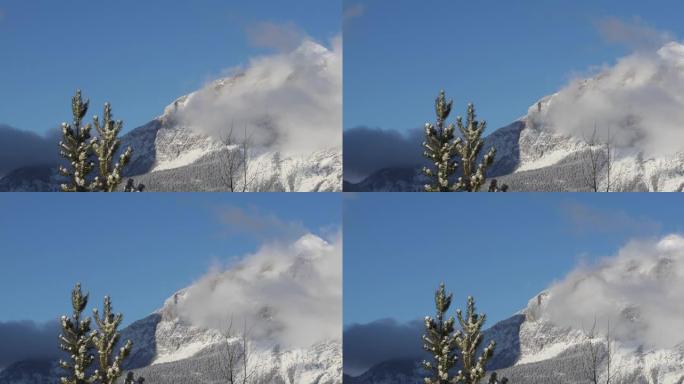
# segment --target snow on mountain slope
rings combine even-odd
[[[165,109],[163,114],[150,123],[124,136],[123,143],[135,149],[130,173],[136,175],[176,169],[183,173],[193,173],[198,189],[220,190],[222,186],[218,178],[222,166],[220,152],[238,149],[221,142],[226,131],[236,126],[234,140],[240,141],[242,135],[251,139],[250,156],[254,172],[261,181],[249,189],[254,190],[283,187],[282,190],[303,191],[341,191],[341,118],[326,110],[340,108],[341,104],[335,104],[338,90],[333,83],[338,80],[334,71],[339,55],[316,43],[306,41],[296,50],[277,59],[277,65],[267,61],[254,63],[243,72],[231,77],[218,80],[200,90],[179,98]],[[270,98],[285,91],[299,93],[300,104],[283,106],[273,105],[263,109],[256,106],[244,105],[245,112],[232,105],[237,94],[254,99],[254,104],[266,100],[275,102]],[[323,89],[299,89],[313,80],[324,83]],[[201,163],[210,164],[205,167],[206,176],[187,167]],[[310,113],[310,121],[292,117],[303,113]],[[316,98],[327,100],[324,105],[317,105]],[[324,113],[326,120],[316,116]],[[164,191],[172,189],[160,186]],[[155,178],[155,182],[163,181]]]
[[[208,382],[221,371],[216,368],[222,357],[220,350],[229,344],[240,342],[235,338],[227,338],[218,329],[228,321],[246,322],[250,324],[251,347],[260,370],[269,376],[295,379],[295,383],[341,383],[342,358],[340,340],[333,336],[339,332],[338,325],[326,316],[336,317],[341,311],[338,291],[342,288],[328,287],[320,280],[336,284],[338,245],[333,245],[314,235],[304,235],[288,247],[269,246],[243,260],[222,273],[213,273],[171,296],[158,311],[138,326],[133,323],[125,333],[143,353],[148,353],[144,359],[133,359],[138,363],[131,367],[155,375],[164,375],[164,370],[178,371],[182,366],[190,362],[208,366],[204,373]],[[273,298],[271,286],[278,286],[281,297]],[[293,312],[285,309],[294,303],[299,307]],[[225,295],[245,297],[228,299]],[[216,300],[222,302],[224,307],[217,306]]]
[[[606,259],[596,266],[582,266],[571,272],[566,277],[532,299],[522,312],[526,319],[520,329],[520,357],[515,365],[522,366],[526,364],[549,361],[580,352],[590,340],[586,334],[595,319],[600,336],[592,342],[605,345],[606,323],[610,321],[611,332],[612,368],[619,376],[615,381],[619,383],[634,380],[646,383],[679,383],[684,377],[684,334],[679,326],[684,316],[679,304],[684,288],[680,282],[684,267],[684,238],[678,235],[670,235],[654,241],[633,242],[626,245],[614,257]]]
[[[284,156],[279,152],[263,152],[252,157],[250,161],[250,179],[253,181],[247,191],[300,192],[328,192],[339,191],[341,187],[340,183],[342,171],[342,158],[340,149],[332,149],[313,152],[312,154]],[[221,150],[202,157],[190,165],[152,172],[134,176],[136,183],[143,183],[148,191],[227,191],[226,175],[222,164],[225,153]]]
[[[226,342],[238,342],[237,338],[229,341],[217,330],[193,326],[179,316],[177,307],[179,302],[186,298],[187,289],[178,292],[166,301],[163,307],[148,318],[143,320],[146,324],[144,328],[134,324],[123,332],[123,338],[130,338],[134,343],[133,364],[129,364],[129,368],[134,368],[147,377],[151,375],[164,375],[164,370],[178,371],[188,361],[200,362],[208,365],[204,377],[210,383],[218,374],[216,366],[222,355],[216,356],[217,349],[225,348]],[[260,370],[285,377],[293,374],[297,379],[296,383],[341,383],[341,346],[339,341],[330,340],[317,343],[309,347],[284,349],[275,352],[267,343],[254,342],[254,360],[259,361]],[[154,351],[153,355],[142,361],[138,357],[140,353],[148,353]]]
[[[281,351],[276,348],[269,351],[265,350],[259,350],[252,356],[259,366],[259,377],[255,382],[260,384],[287,383],[337,384],[342,382],[342,374],[341,343],[337,341],[330,341],[316,344],[310,348]],[[188,358],[167,363],[161,363],[140,368],[134,370],[135,374],[146,378],[146,382],[165,383],[182,383],[186,384],[219,383],[226,382],[226,378],[222,376],[219,366],[224,358],[218,347],[213,349],[206,349]]]
[[[535,103],[521,120],[525,125],[516,144],[520,154],[515,173],[546,169],[548,174],[565,162],[575,162],[576,173],[571,183],[573,191],[587,188],[581,180],[582,167],[587,167],[586,154],[589,148],[585,139],[590,137],[596,128],[596,151],[603,151],[604,144],[610,141],[613,147],[610,184],[612,190],[676,191],[682,189],[684,178],[684,149],[681,145],[682,127],[684,123],[684,94],[678,84],[684,83],[684,46],[677,43],[668,43],[653,54],[637,54],[624,58],[592,78],[575,80],[562,90]],[[600,189],[605,189],[609,180],[605,167],[600,172]],[[527,174],[539,176],[542,172]]]
[[[575,351],[579,351],[579,364],[581,364],[582,350],[586,347],[586,343],[592,342],[605,345],[604,336],[600,336],[598,340],[591,341],[583,330],[578,327],[568,327],[560,326],[550,319],[545,304],[552,298],[548,292],[543,292],[537,297],[532,299],[524,311],[526,320],[520,328],[520,357],[514,366],[523,366],[527,364],[551,361],[565,354]],[[684,377],[684,342],[669,348],[648,348],[640,344],[636,345],[613,339],[611,346],[613,355],[611,363],[612,369],[620,375],[613,380],[618,383],[627,382],[632,378],[639,377],[644,383],[653,384],[659,383],[666,384],[678,384]],[[603,361],[602,366],[607,362]]]

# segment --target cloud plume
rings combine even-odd
[[[202,133],[219,138],[232,128],[242,137],[243,133],[249,138],[253,146],[274,148],[287,153],[308,153],[341,145],[342,100],[342,49],[341,38],[334,38],[329,49],[306,38],[299,41],[295,50],[253,58],[246,67],[233,70],[234,76],[212,83],[189,97],[184,107],[178,109],[176,117],[183,123]],[[278,43],[269,41],[277,32],[275,26],[255,32],[258,41],[263,44]]]
[[[341,234],[328,242],[312,234],[307,234],[290,243],[278,242],[266,245],[254,253],[227,267],[216,267],[187,290],[176,307],[180,316],[199,326],[222,329],[230,318],[236,325],[246,323],[251,330],[251,336],[258,340],[268,340],[287,347],[305,347],[320,341],[341,338],[342,290],[341,253]]]
[[[633,345],[643,345],[648,348],[668,348],[684,341],[684,329],[681,325],[684,315],[684,237],[677,235],[668,235],[658,240],[632,241],[622,248],[615,256],[607,258],[595,265],[581,265],[549,289],[548,314],[556,324],[578,328],[590,328],[595,318],[602,330],[610,320],[611,332],[616,340]]]
[[[614,65],[606,66],[593,78],[576,78],[554,95],[539,113],[534,110],[530,115],[534,123],[580,138],[590,136],[595,126],[600,142],[610,139],[616,147],[635,149],[650,157],[667,156],[684,150],[684,54],[684,45],[674,42],[662,43],[669,40],[668,35],[657,34],[658,38],[645,38],[648,42],[639,43],[640,47],[656,45],[660,48],[638,50],[618,60]],[[641,40],[637,36],[657,33],[629,33],[630,29],[615,20],[609,20],[606,27],[615,40],[624,34],[626,40]]]
[[[647,25],[639,18],[635,18],[626,21],[616,17],[607,17],[600,20],[596,23],[597,28],[602,38],[609,43],[620,44],[634,50],[645,50],[657,48],[670,41],[674,40],[673,35],[666,31],[661,31]]]
[[[357,3],[353,4],[345,4],[342,18],[345,23],[353,19],[361,17],[365,14],[366,10],[366,6],[361,3]]]
[[[220,222],[225,225],[226,233],[229,236],[252,236],[259,239],[275,239],[288,240],[302,236],[307,232],[304,226],[301,222],[284,221],[275,215],[263,213],[254,207],[246,209],[236,206],[227,205],[218,207],[217,212]]]
[[[293,23],[287,23],[281,24],[270,22],[261,22],[251,25],[246,28],[246,32],[250,43],[257,47],[275,49],[279,51],[286,52],[294,50],[305,38],[305,33]]]
[[[573,230],[581,234],[594,233],[621,233],[627,235],[650,234],[655,234],[659,232],[661,227],[660,223],[646,217],[637,217],[631,216],[624,211],[613,211],[599,208],[572,201],[568,201],[561,204],[560,210],[571,225]]]

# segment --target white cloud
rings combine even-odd
[[[246,256],[238,262],[227,267],[216,267],[192,286],[178,304],[179,315],[197,325],[220,329],[228,318],[240,325],[245,320],[252,328],[252,337],[273,341],[284,346],[297,346],[304,347],[319,341],[341,338],[342,293],[341,234],[338,233],[332,240],[327,241],[308,233],[292,243],[273,243],[264,246],[255,253]]]
[[[292,22],[281,24],[270,22],[260,22],[251,25],[246,28],[246,32],[250,43],[257,47],[266,48],[270,48],[285,52],[293,50],[304,40],[306,36],[304,32]]]
[[[347,5],[344,9],[343,13],[343,17],[344,23],[352,19],[360,17],[365,14],[366,8],[364,4],[358,3]]]
[[[285,239],[290,240],[302,236],[307,232],[303,224],[299,222],[284,221],[275,215],[262,212],[255,207],[251,207],[246,209],[235,206],[227,205],[217,207],[217,213],[220,220],[226,227],[224,232],[229,236],[252,236],[261,239]]]
[[[623,211],[613,211],[590,206],[577,202],[567,201],[560,205],[560,210],[569,221],[572,226],[572,229],[578,233],[611,233],[640,234],[655,234],[660,230],[661,224],[646,217],[637,217],[631,216]]]
[[[648,156],[669,155],[684,150],[684,70],[684,46],[676,43],[670,43],[655,52],[638,52],[619,59],[615,65],[606,67],[593,79],[575,79],[557,93],[541,113],[533,119],[540,118],[538,122],[557,131],[579,137],[585,137],[596,127],[602,141],[610,135],[616,146],[634,148],[644,152]]]
[[[668,348],[684,341],[684,305],[684,237],[677,235],[669,235],[658,240],[630,242],[614,256],[605,259],[596,265],[581,265],[550,288],[550,298],[548,304],[548,312],[554,322],[564,326],[589,328],[595,319],[604,330],[609,319],[612,334],[617,340],[634,345],[643,345],[647,347]]]
[[[241,134],[244,129],[254,145],[274,148],[287,153],[309,153],[313,151],[341,146],[342,137],[342,46],[340,38],[335,38],[327,48],[308,39],[304,39],[295,50],[253,58],[245,68],[238,70],[238,74],[221,87],[209,86],[191,96],[184,108],[178,110],[178,119],[202,133],[220,137],[222,132],[233,127]]]
[[[658,48],[667,42],[675,40],[673,35],[666,31],[661,31],[647,25],[643,22],[640,18],[636,17],[631,20],[627,21],[614,17],[607,17],[598,21],[596,25],[600,34],[606,42],[624,45],[631,49],[637,50]]]

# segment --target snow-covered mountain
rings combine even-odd
[[[630,242],[613,257],[605,259],[595,266],[580,265],[565,277],[529,300],[525,308],[507,319],[499,322],[486,331],[482,346],[492,340],[496,342],[494,356],[487,369],[509,378],[511,383],[544,383],[577,384],[588,382],[586,368],[590,361],[589,346],[593,346],[599,357],[598,371],[602,382],[606,382],[608,360],[610,364],[611,383],[684,384],[684,332],[680,331],[683,318],[680,302],[684,291],[681,283],[684,272],[684,236],[668,235],[660,239]],[[421,370],[416,360],[382,362],[357,377],[346,377],[345,382],[360,384],[421,383]],[[610,337],[611,359],[606,358],[608,333]]]
[[[484,152],[492,145],[497,149],[495,162],[488,176],[509,185],[511,191],[588,191],[590,188],[586,180],[589,164],[588,154],[591,148],[601,156],[609,136],[613,146],[609,180],[608,167],[603,166],[598,170],[599,190],[605,190],[610,180],[610,191],[681,191],[684,187],[684,148],[675,143],[680,143],[680,127],[684,125],[684,93],[678,85],[684,82],[684,45],[672,41],[651,54],[629,56],[620,60],[615,66],[605,69],[594,77],[574,81],[563,89],[534,103],[522,117],[508,126],[496,130],[487,137]],[[379,170],[358,183],[345,183],[345,190],[370,191],[402,191],[421,190],[425,180],[419,170],[419,166]],[[593,147],[587,144],[594,124],[598,125],[598,136]],[[416,142],[416,151],[421,150]]]
[[[176,312],[177,300],[182,300],[183,290],[166,301],[162,308],[149,316],[133,323],[122,331],[122,340],[130,339],[135,346],[124,368],[146,378],[147,382],[162,383],[182,382],[187,383],[215,383],[222,382],[220,365],[226,363],[222,348],[226,348],[226,339],[218,330],[196,327],[181,319]],[[266,347],[255,342],[252,360],[259,363],[259,371],[264,378],[263,383],[333,384],[342,382],[342,359],[341,342],[337,340],[330,340],[317,343],[307,348],[280,349],[276,347]],[[37,361],[21,361],[13,364],[0,372],[0,384],[18,384],[59,383],[60,370],[55,361],[41,360]]]
[[[147,383],[226,383],[226,350],[242,340],[238,336],[244,330],[249,344],[249,366],[259,377],[253,384],[281,383],[286,384],[338,384],[342,382],[342,353],[340,316],[341,306],[341,282],[332,276],[340,276],[341,251],[336,243],[329,243],[309,233],[283,249],[272,245],[246,257],[225,271],[210,274],[170,296],[161,307],[148,316],[132,323],[121,331],[121,342],[128,339],[134,343],[131,353],[123,367],[145,378]],[[0,372],[0,384],[57,384],[61,371],[54,360],[18,361]],[[228,332],[229,324],[240,324]],[[274,284],[280,291],[274,293]]]
[[[227,191],[225,158],[228,152],[240,150],[236,145],[224,145],[224,131],[235,125],[234,141],[239,142],[244,134],[250,137],[249,166],[250,191],[339,191],[342,187],[341,135],[329,134],[341,131],[341,119],[325,109],[335,108],[341,109],[341,104],[337,104],[339,75],[335,73],[339,54],[311,41],[305,41],[297,50],[276,57],[257,60],[236,75],[220,79],[195,92],[182,96],[166,107],[163,113],[144,125],[134,129],[122,137],[122,148],[130,146],[133,150],[131,162],[125,171],[126,175],[145,185],[147,191]],[[59,179],[55,165],[24,167],[11,172],[0,179],[0,191],[49,191],[58,189]],[[302,109],[302,114],[316,112],[330,117],[325,119],[311,117],[311,121],[299,121],[298,108]],[[251,103],[281,103],[276,97],[285,99],[293,91],[292,103],[282,102],[282,108],[272,105],[248,105]],[[309,87],[308,82],[317,81],[318,88]]]
[[[583,330],[555,325],[546,312],[546,304],[550,297],[548,292],[543,292],[530,300],[526,308],[513,316],[496,324],[485,332],[484,345],[488,344],[489,340],[496,340],[496,347],[494,357],[488,366],[488,370],[497,371],[500,377],[508,377],[512,383],[541,383],[578,384],[588,382],[582,371],[582,367],[587,358],[586,351],[589,338]],[[615,341],[612,343],[613,355],[610,368],[617,374],[613,380],[614,383],[679,384],[684,383],[684,341],[671,349],[647,349],[642,346],[625,344]],[[345,376],[345,383],[358,384],[418,384],[423,382],[420,364],[418,360],[399,360],[379,363],[358,377]],[[603,339],[592,341],[605,347]],[[622,316],[630,315],[627,310]],[[605,360],[600,367],[605,368]]]

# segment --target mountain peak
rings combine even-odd
[[[658,250],[664,252],[684,249],[684,237],[678,234],[669,234],[664,237],[658,241],[657,246]]]
[[[294,248],[303,253],[317,252],[323,249],[330,247],[329,243],[320,237],[310,233],[307,233],[296,240],[293,246]]]
[[[330,50],[324,46],[310,39],[305,39],[294,52],[301,54],[305,54],[324,55],[330,52]]]
[[[684,64],[684,44],[675,41],[671,41],[662,46],[657,52],[659,56],[666,60],[673,61],[679,64]]]

